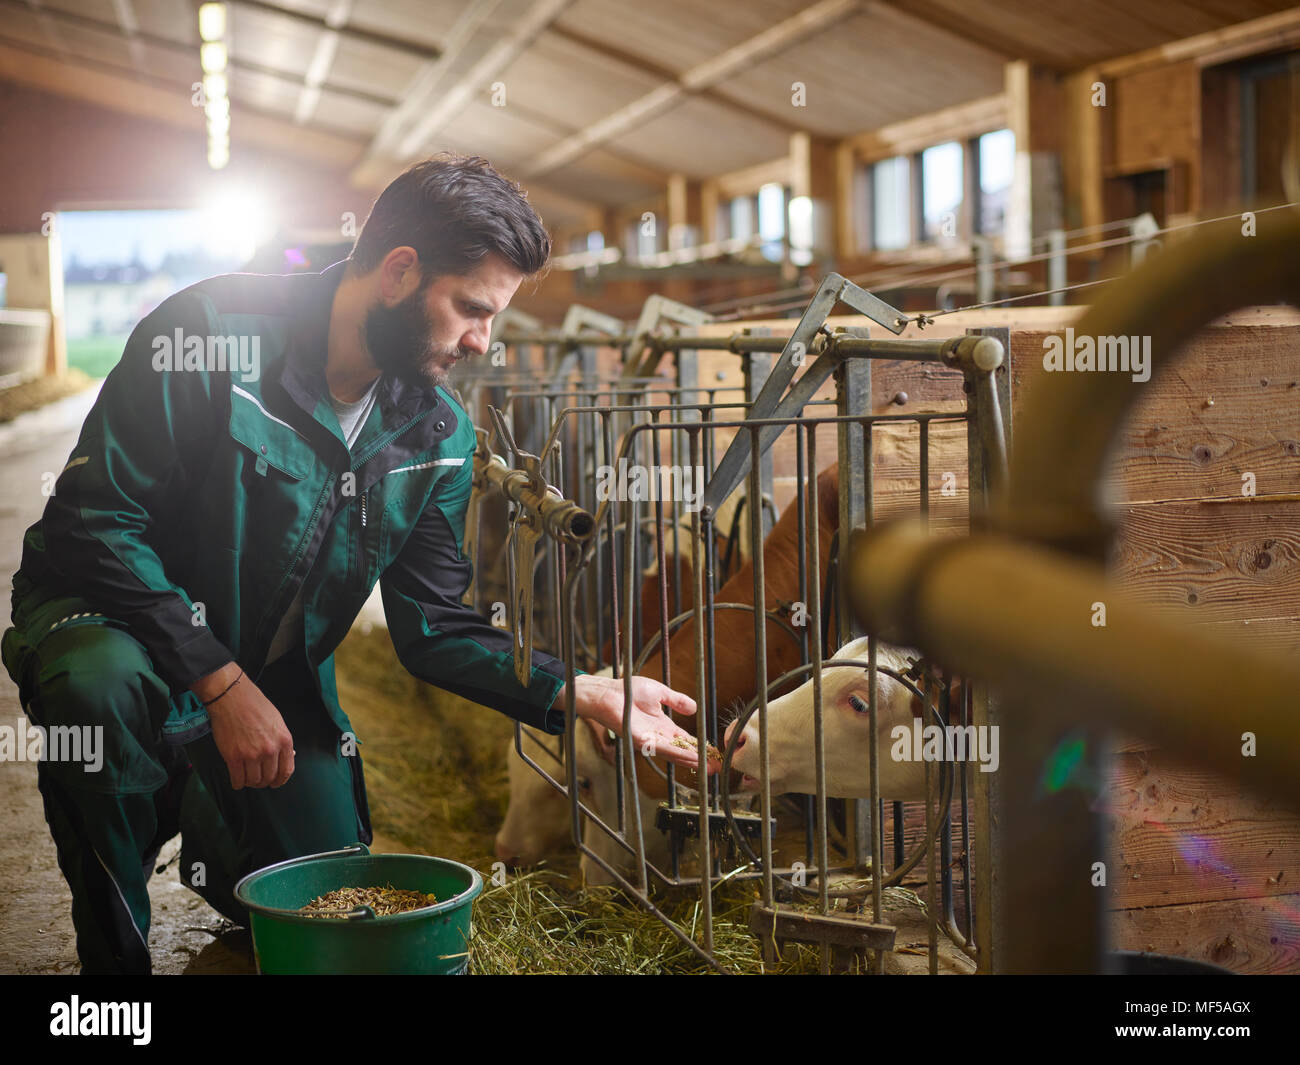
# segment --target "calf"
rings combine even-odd
[[[868,761],[870,738],[869,715],[870,675],[864,667],[823,668],[822,691],[826,792],[832,798],[870,798]],[[773,794],[790,792],[812,794],[817,790],[813,739],[813,683],[811,679],[796,690],[768,704],[769,783]],[[880,796],[887,801],[923,801],[925,797],[924,762],[910,758],[911,742],[907,746],[907,759],[890,757],[896,745],[892,730],[903,725],[911,735],[914,720],[922,716],[922,702],[909,688],[885,672],[877,672]],[[742,791],[760,787],[759,719],[756,711],[747,723],[733,756],[733,768],[743,774]],[[877,642],[877,664],[904,673],[917,653]],[[867,661],[869,652],[867,636],[842,647],[831,659]],[[732,722],[726,733],[728,743],[737,723]]]
[[[569,842],[570,807],[568,798],[556,790],[520,756],[512,739],[506,750],[511,795],[506,818],[495,839],[496,856],[514,866],[534,865]],[[609,826],[617,827],[617,798],[619,782],[613,766],[612,744],[605,739],[602,730],[580,718],[575,739],[579,798]],[[530,758],[563,784],[567,779],[563,764],[555,759],[564,757],[563,737],[544,737],[525,727],[521,744]],[[667,837],[653,826],[659,800],[643,795],[640,799],[641,825],[648,860],[660,868],[667,868],[669,849]],[[601,829],[584,818],[583,843],[621,873],[629,873],[632,864],[628,853]],[[614,881],[600,864],[584,853],[580,865],[587,884],[608,884]]]

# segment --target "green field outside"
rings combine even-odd
[[[104,378],[120,359],[127,337],[123,336],[96,336],[67,340],[68,368],[78,369],[90,376],[96,378]]]

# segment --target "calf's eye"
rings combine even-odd
[[[856,695],[850,695],[848,700],[850,705],[855,712],[862,715],[869,715],[869,708],[868,703]]]

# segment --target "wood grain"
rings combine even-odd
[[[1119,949],[1156,952],[1217,964],[1238,973],[1300,974],[1300,894],[1285,894],[1262,899],[1232,900],[1111,912],[1108,923],[1114,946]]]
[[[1109,880],[1115,907],[1122,908],[1280,895],[1300,887],[1300,815],[1270,800],[1243,791],[1233,780],[1200,769],[1160,751],[1141,751],[1115,755],[1105,807],[1112,826],[1115,861]]]
[[[1136,599],[1163,607],[1191,621],[1224,622],[1254,617],[1275,618],[1294,616],[1300,606],[1300,501],[1257,500],[1240,503],[1179,503],[1147,504],[1125,507],[1112,571]]]

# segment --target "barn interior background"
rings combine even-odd
[[[593,520],[580,536],[534,530],[536,582],[522,581],[519,517],[538,517],[547,494],[483,476],[475,603],[565,654],[564,607],[576,607],[568,658],[585,670],[644,653],[663,617],[698,610],[680,632],[700,631],[710,596],[750,561],[792,505],[817,529],[815,474],[834,463],[840,528],[924,512],[936,533],[961,533],[996,503],[998,434],[1014,459],[1024,414],[1045,391],[1044,352],[1103,301],[1216,227],[1264,244],[1300,202],[1300,10],[1281,3],[1172,3],[814,2],[634,5],[623,0],[480,0],[467,4],[377,0],[238,0],[222,5],[109,0],[0,0],[0,293],[0,413],[6,417],[75,391],[109,369],[130,326],[168,293],[210,272],[317,270],[345,255],[375,193],[408,163],[442,149],[482,155],[525,188],[556,240],[552,268],[497,323],[504,365],[486,361],[459,382],[466,404],[506,467],[528,472],[554,431],[561,449],[535,470]],[[1118,517],[1109,573],[1137,601],[1242,645],[1242,659],[1219,658],[1247,700],[1254,653],[1294,662],[1300,648],[1300,311],[1284,254],[1271,284],[1252,289],[1230,270],[1208,284],[1243,296],[1189,336],[1176,363],[1134,389],[1106,474],[1105,495]],[[1104,895],[1111,947],[1183,957],[1241,972],[1300,972],[1300,818],[1250,776],[1211,769],[1149,737],[1111,733],[1098,751],[1109,850]],[[380,612],[368,611],[340,654],[341,688],[361,730],[383,848],[445,853],[490,874],[507,801],[507,722],[395,679]],[[814,971],[844,960],[829,945],[898,967],[969,969],[956,942],[996,922],[985,774],[953,781],[951,836],[902,880],[926,915],[900,938],[869,889],[838,905],[813,897],[828,948],[807,963]],[[4,763],[0,788],[16,816],[0,830],[0,970],[55,971],[76,965],[66,896],[41,819],[32,766]],[[601,507],[593,472],[628,445],[649,465],[703,463],[712,479],[748,404],[790,422],[756,468],[738,451],[712,536],[699,537],[690,511]],[[924,803],[871,818],[871,800],[829,805],[763,800],[794,836],[785,860],[840,863],[860,878],[868,850],[890,867],[928,835]],[[0,427],[9,483],[3,557],[15,569],[22,529],[40,512],[39,472],[68,452],[84,393]],[[791,601],[809,605],[812,550],[794,596],[769,597],[765,639],[819,662],[863,630],[850,602],[848,545],[840,542],[812,583],[833,598],[826,634],[788,625]],[[172,971],[247,968],[243,947],[173,881],[156,876],[158,927]],[[690,886],[657,902],[692,942],[671,964],[690,966],[712,953],[710,905],[673,909]],[[780,923],[781,889],[758,875],[736,922],[745,936]],[[796,408],[776,409],[779,393],[838,350],[845,358]],[[617,787],[603,818],[636,846],[638,792]],[[1002,345],[997,364],[980,367],[955,341],[978,332]],[[691,873],[721,877],[742,863],[725,841]],[[647,893],[654,876],[614,844],[626,883]],[[973,683],[959,698],[982,723],[998,698]],[[1073,707],[1079,728],[1092,738],[1107,715]],[[723,644],[682,659],[716,673]],[[571,844],[561,842],[550,866],[577,875]],[[806,359],[790,365],[787,341],[803,325]],[[1086,634],[1051,633],[1065,660]],[[777,965],[756,939],[745,964]],[[576,787],[576,751],[554,776]],[[585,583],[564,589],[586,546]],[[146,213],[187,239],[168,245]],[[738,636],[758,642],[751,609]],[[6,681],[5,717],[21,713]],[[620,757],[619,773],[653,769]],[[527,584],[536,609],[516,607]],[[934,712],[962,711],[936,695]]]

